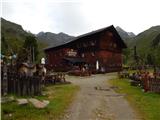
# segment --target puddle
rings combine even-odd
[[[125,94],[108,94],[104,95],[106,94],[103,95],[91,93],[90,93],[87,95],[94,96],[101,96],[114,97],[122,97],[127,95]]]
[[[106,91],[110,91],[110,89],[108,88],[96,87],[94,87],[95,90]]]

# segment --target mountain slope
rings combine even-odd
[[[117,27],[116,28],[117,30],[120,35],[129,48],[124,51],[124,52],[126,59],[126,61],[133,61],[133,47],[136,46],[137,46],[137,52],[140,57],[146,60],[148,55],[153,56],[154,56],[154,58],[160,65],[160,53],[159,55],[160,49],[160,26],[154,26],[150,28],[141,33],[136,36],[131,32],[127,32],[122,29],[123,28]],[[18,53],[19,49],[20,51],[25,40],[26,36],[33,34],[31,33],[29,33],[24,30],[23,30],[22,26],[12,22],[6,20],[2,18],[1,19],[1,31],[2,35],[1,40],[1,50],[2,54],[10,54],[12,50],[13,53]],[[70,36],[64,33],[55,34],[55,33],[48,32],[44,33],[45,32],[41,32],[36,35],[38,42],[40,53],[43,54],[43,49],[44,47],[48,47],[48,45],[52,46],[56,46],[62,44],[63,44],[72,40],[73,36]]]
[[[117,25],[116,29],[121,37],[122,37],[122,39],[126,40],[126,39],[135,37],[136,35],[132,32],[127,32],[120,27],[118,26]]]
[[[32,33],[29,33],[24,30],[21,25],[8,21],[2,18],[1,19],[1,34],[2,32],[1,41],[1,53],[7,55],[18,53],[21,49],[23,45],[26,38],[26,36],[33,35]],[[39,51],[41,51],[39,56],[43,56],[42,49],[43,48],[47,46],[47,45],[43,43],[38,41]]]
[[[159,45],[155,46],[157,47],[153,46],[154,41],[158,41],[159,40],[156,40],[160,38],[158,37],[160,33],[160,26],[154,26],[136,36],[136,41],[137,42],[133,43],[133,45],[135,44],[137,47],[138,54],[139,54],[141,58],[145,58],[145,59],[147,62],[148,64],[150,60],[148,60],[148,56],[151,56],[153,60],[151,60],[155,62],[153,63],[156,64],[160,65],[160,47]]]
[[[2,53],[4,54],[9,52],[10,53],[12,51],[16,53],[17,51],[18,53],[18,49],[21,45],[22,47],[23,41],[24,43],[25,38],[28,34],[27,32],[23,30],[22,26],[12,22],[6,20],[2,18],[1,19],[1,31],[2,37],[3,39],[1,44],[2,48]]]
[[[73,40],[71,39],[75,37],[71,36],[70,36],[64,33],[62,33],[62,32],[57,34],[49,32],[41,32],[36,35],[39,40],[48,44],[51,46],[55,46],[60,45],[64,43],[69,42],[71,40]]]
[[[134,45],[136,45],[139,52],[146,53],[144,52],[148,52],[152,49],[150,48],[153,48],[152,44],[154,39],[160,34],[160,26],[154,26],[145,31],[141,33],[136,36],[135,41],[133,44]]]
[[[9,34],[16,34],[22,37],[24,37],[25,34],[26,36],[27,32],[23,30],[22,26],[12,22],[6,20],[2,18],[1,19],[1,23],[2,33],[6,34],[4,33]]]
[[[159,40],[160,38],[160,26],[154,26],[148,29],[143,32],[142,32],[136,36],[134,38],[125,40],[126,44],[128,45],[128,49],[126,49],[125,53],[129,54],[127,56],[127,60],[125,60],[129,62],[133,61],[134,50],[133,52],[133,49],[135,45],[137,49],[137,53],[140,58],[144,60],[143,61],[147,63],[148,65],[148,60],[147,56],[152,56],[152,60],[153,58],[155,62],[155,64],[159,64],[160,66],[160,53],[159,55],[160,49]],[[157,43],[157,45],[153,45],[156,43]]]
[[[160,46],[160,34],[158,34],[155,38],[152,43],[152,46],[155,47]]]
[[[131,45],[132,43],[135,39],[133,39],[137,36],[132,32],[127,32],[120,27],[118,26],[117,25],[116,29],[121,37],[127,45],[129,47],[133,45]]]

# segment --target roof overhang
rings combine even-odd
[[[83,58],[71,57],[66,57],[62,59],[70,62],[74,64],[78,63],[77,64],[83,63],[81,64],[86,63],[84,59]]]

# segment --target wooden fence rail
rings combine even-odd
[[[131,85],[134,86],[141,86],[144,90],[145,92],[149,91],[157,93],[160,93],[160,73],[159,73],[155,76],[156,75],[152,76],[149,76],[148,73],[142,74],[138,74],[134,73],[131,75],[126,71],[122,71],[124,72],[118,72],[119,79],[120,78],[127,78],[131,80]]]
[[[149,89],[148,90],[152,92],[160,93],[160,80],[158,79],[148,79],[148,87]]]
[[[2,96],[8,94],[15,94],[21,96],[30,96],[37,95],[41,93],[41,78],[38,76],[26,76],[18,74],[15,72],[9,70],[8,69],[6,74],[6,72],[2,70],[1,73],[1,90]]]

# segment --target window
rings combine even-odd
[[[56,57],[56,54],[54,54],[54,57]]]
[[[113,47],[116,48],[117,46],[116,42],[115,44],[114,42]]]
[[[86,43],[83,43],[83,47],[87,47]]]
[[[61,53],[59,53],[59,56],[63,56],[63,54]]]
[[[113,43],[111,41],[109,45],[110,45],[111,48],[113,45]]]
[[[95,52],[92,52],[91,55],[94,56],[95,56]]]
[[[107,32],[108,36],[112,37],[113,35],[113,33],[111,32]]]
[[[95,42],[93,41],[91,41],[91,46],[94,46],[95,44]]]
[[[75,50],[71,49],[70,52],[71,50],[71,52]]]
[[[81,44],[77,44],[77,48],[81,48]]]
[[[82,57],[84,58],[84,53],[82,53],[81,56]]]

